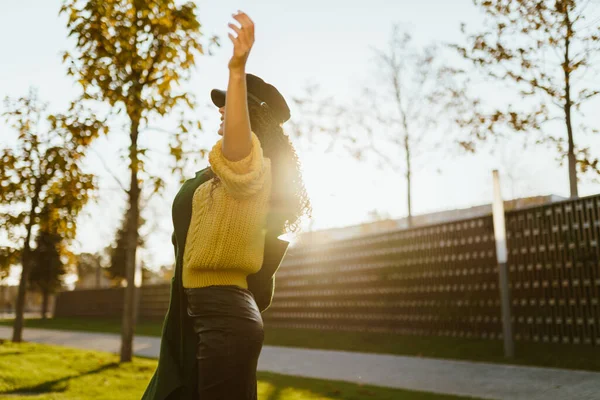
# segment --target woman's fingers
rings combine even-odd
[[[254,24],[253,22],[248,15],[240,11],[239,10],[238,14],[234,14],[234,17],[243,27],[248,28],[252,31],[254,30]]]
[[[236,32],[239,42],[249,48],[252,47],[254,40],[254,36],[253,27],[243,23],[241,28],[234,24],[230,23],[228,25],[232,30]]]
[[[229,67],[230,69],[243,67],[245,64],[251,49],[254,43],[254,22],[244,13],[238,10],[238,13],[232,15],[233,17],[241,26],[231,23],[228,24],[229,28],[237,35],[235,35],[229,31],[228,35],[234,46],[234,53],[229,63]]]
[[[228,35],[230,39],[234,45],[234,47],[237,46],[238,41],[236,37],[235,37],[230,33],[228,33]]]
[[[237,37],[230,33],[229,34],[231,39],[231,37],[235,38],[234,44],[236,49],[238,48],[241,50],[243,50],[249,47],[247,36],[243,31],[241,28],[231,28],[236,31],[237,35]]]
[[[254,24],[252,20],[244,13],[239,13],[237,14],[233,14],[233,18],[240,23],[241,27],[244,32],[248,33],[251,39],[255,38],[254,37]]]
[[[229,23],[228,26],[236,32],[238,36],[239,36],[242,30],[237,26],[235,24]]]
[[[237,36],[234,37],[238,40],[233,44],[242,44],[247,47],[248,43],[248,41],[246,37],[247,35],[243,30],[243,29],[234,24],[230,23],[228,25],[232,30],[236,32]]]

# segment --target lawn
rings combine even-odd
[[[283,346],[353,351],[416,356],[502,363],[507,363],[503,356],[502,341],[438,337],[420,337],[381,333],[324,331],[305,329],[289,329],[269,327],[267,322],[265,329],[265,345]],[[600,371],[600,346],[548,344],[542,343],[516,343],[516,359],[512,360],[512,364]],[[26,327],[120,333],[120,320],[112,319],[94,319],[58,318],[49,320],[31,319],[26,321]],[[162,321],[141,321],[136,328],[136,335],[160,336]],[[12,325],[12,320],[0,320],[1,325]]]
[[[119,365],[117,355],[99,352],[78,350],[55,346],[25,343],[0,342],[0,399],[26,398],[31,400],[102,399],[118,400],[123,399],[139,399],[156,366],[156,360],[135,358],[133,362]],[[362,399],[377,400],[403,399],[408,400],[466,400],[466,398],[375,387],[342,382],[292,377],[269,373],[259,373],[258,391],[260,400],[308,400],[312,399],[329,400],[337,399],[354,400]]]

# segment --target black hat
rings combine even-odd
[[[266,103],[267,105],[272,111],[279,123],[283,123],[290,119],[290,110],[285,100],[281,94],[273,85],[266,83],[263,79],[251,74],[246,74],[246,80],[248,97],[253,100]],[[225,106],[225,101],[226,91],[216,89],[211,90],[211,98],[214,104],[219,108]]]

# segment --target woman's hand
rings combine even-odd
[[[251,49],[254,43],[254,23],[246,14],[238,10],[238,13],[233,15],[234,19],[240,23],[242,27],[229,23],[230,28],[237,33],[237,37],[229,32],[229,37],[233,43],[234,48],[233,55],[229,62],[229,79],[225,104],[222,147],[223,155],[227,160],[238,161],[248,156],[252,148],[252,140],[250,123],[247,100],[247,92],[245,66]]]
[[[254,43],[254,23],[245,13],[238,10],[238,14],[233,14],[233,18],[240,23],[241,27],[239,27],[232,23],[227,24],[231,29],[236,32],[237,36],[236,38],[232,33],[227,34],[233,43],[234,48],[233,55],[228,64],[230,71],[240,72],[244,72],[247,60],[252,47]]]

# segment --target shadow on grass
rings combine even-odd
[[[273,389],[268,395],[264,396],[264,400],[279,400],[283,398],[287,398],[286,390],[295,390],[310,393],[318,398],[322,396],[335,399],[347,399],[352,400],[373,398],[380,399],[387,399],[398,398],[389,396],[394,396],[391,389],[379,388],[375,389],[383,392],[390,391],[387,396],[381,393],[375,393],[367,387],[361,387],[353,383],[337,381],[322,381],[311,378],[297,377],[292,377],[266,372],[261,372],[258,378],[260,382],[271,385]]]
[[[47,393],[56,393],[65,392],[68,388],[69,381],[85,376],[103,372],[103,371],[119,367],[119,363],[109,363],[93,370],[70,376],[50,381],[44,382],[35,386],[25,387],[3,392],[0,392],[0,394],[13,395],[35,395]]]
[[[8,352],[0,352],[0,357],[8,356],[19,355],[23,354],[22,352],[16,351],[12,351]]]

